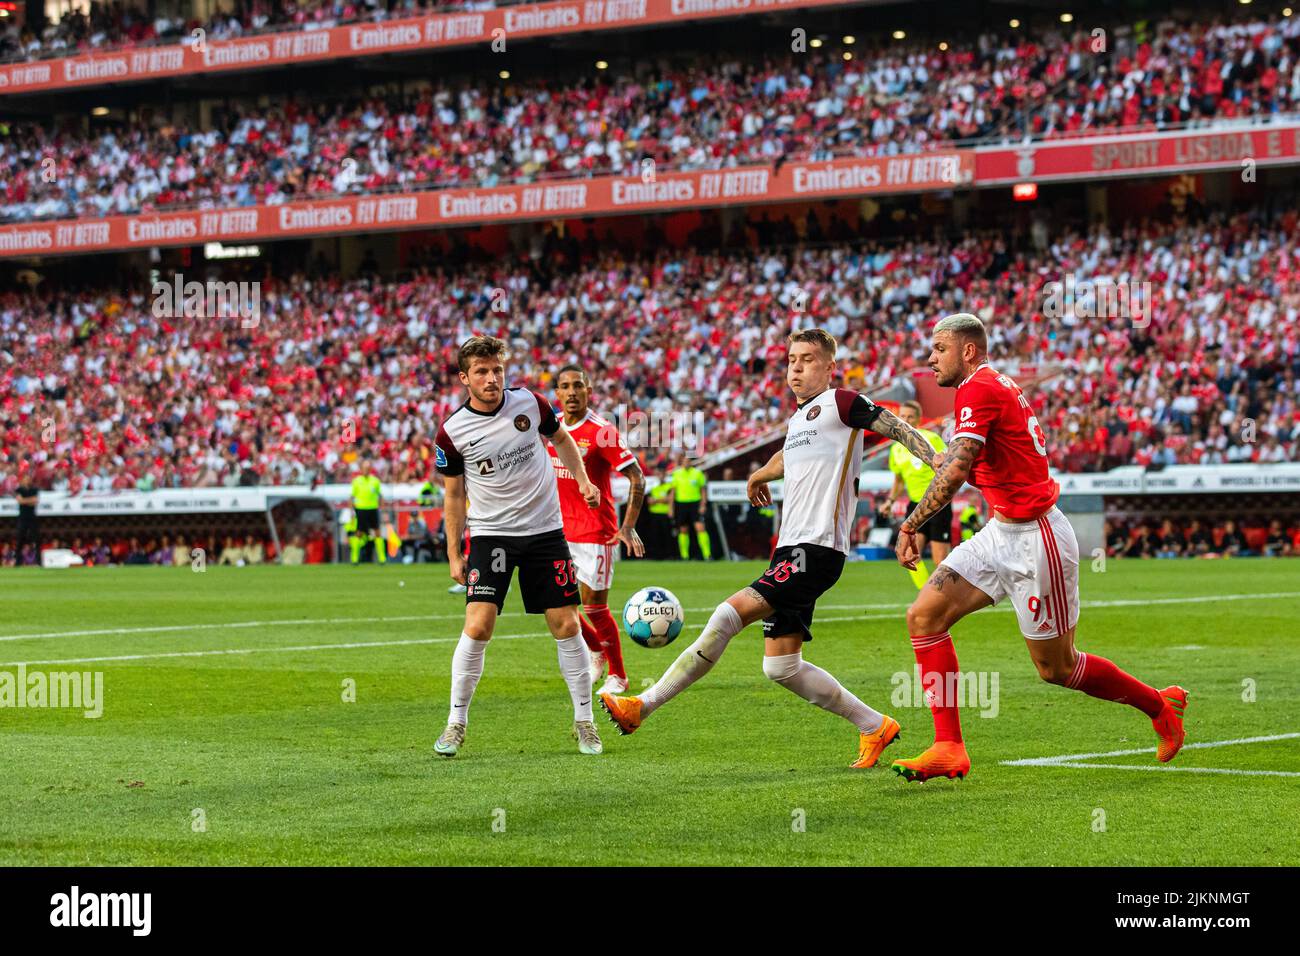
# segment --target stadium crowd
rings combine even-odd
[[[999,47],[978,58],[970,51],[892,53],[846,62],[827,50],[762,62],[700,60],[690,67],[665,66],[645,76],[602,76],[491,85],[445,82],[405,95],[286,101],[268,109],[245,103],[203,130],[167,120],[121,125],[88,135],[77,120],[70,129],[47,123],[14,123],[0,139],[0,175],[8,220],[117,214],[199,205],[210,207],[268,204],[351,193],[461,186],[485,187],[546,177],[587,176],[638,171],[647,159],[664,169],[715,168],[796,158],[824,159],[846,151],[859,155],[907,153],[953,140],[990,135],[1046,89],[1028,74],[1055,67],[1046,51],[1032,45]]]
[[[1288,527],[1279,519],[1246,525],[1233,520],[1214,521],[1190,520],[1185,524],[1167,519],[1159,522],[1136,522],[1131,525],[1121,522],[1106,522],[1104,531],[1107,556],[1121,558],[1161,559],[1182,558],[1278,557],[1300,555],[1300,523]]]
[[[358,451],[369,451],[384,481],[422,481],[429,475],[433,429],[463,399],[454,366],[458,344],[476,330],[496,333],[512,342],[511,380],[550,394],[552,370],[574,359],[590,367],[606,416],[642,413],[659,446],[645,449],[648,466],[661,464],[687,441],[709,451],[777,427],[790,410],[783,369],[784,335],[793,327],[817,323],[839,337],[845,384],[872,393],[925,362],[933,317],[955,311],[974,311],[989,323],[993,361],[1032,367],[1031,393],[1057,468],[1090,472],[1121,465],[1300,460],[1300,223],[1293,207],[1272,217],[1242,215],[1195,225],[1062,233],[1013,252],[999,233],[932,242],[847,242],[705,252],[648,244],[656,252],[631,253],[559,243],[536,258],[418,269],[404,279],[297,275],[262,281],[260,317],[251,329],[239,317],[159,318],[147,283],[111,292],[38,291],[0,295],[0,450],[10,494],[23,467],[41,488],[70,491],[344,480]],[[1103,316],[1084,292],[1063,316],[1044,308],[1046,284],[1069,274],[1085,283],[1114,276],[1151,289],[1132,297],[1133,314]]]
[[[443,80],[408,95],[286,99],[272,106],[236,105],[205,130],[166,116],[87,129],[81,116],[71,121],[16,122],[0,129],[0,178],[7,221],[135,213],[193,206],[215,207],[267,204],[353,193],[460,186],[488,187],[509,182],[630,172],[651,159],[663,169],[715,168],[761,162],[912,152],[960,141],[1033,132],[1047,136],[1290,112],[1300,98],[1300,17],[1166,28],[1157,39],[1138,34],[1117,38],[1113,54],[1100,58],[1090,50],[1091,36],[1081,31],[1071,38],[989,34],[948,48],[898,44],[873,50],[860,43],[850,61],[829,47],[776,58],[694,56],[687,67],[664,62],[642,75],[600,75],[496,84]]]
[[[143,3],[115,2],[89,2],[87,10],[71,9],[38,32],[0,20],[0,60],[40,59],[119,49],[130,49],[189,40],[195,30],[202,30],[207,38],[222,40],[268,32],[296,29],[317,30],[350,23],[412,17],[429,12],[488,9],[524,0],[335,0],[227,0],[207,19],[187,19],[158,13],[152,17]]]
[[[291,537],[284,545],[281,557],[270,539],[251,535],[202,536],[191,539],[182,534],[164,534],[158,537],[132,535],[75,537],[66,540],[55,536],[42,537],[40,549],[66,549],[72,551],[86,566],[139,565],[194,567],[196,560],[195,549],[200,549],[204,563],[242,567],[275,562],[279,556],[284,564],[322,563],[328,560],[329,543],[323,535]],[[21,556],[13,540],[0,541],[0,567],[40,564],[35,545],[24,546]]]

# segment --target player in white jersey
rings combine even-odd
[[[452,660],[451,707],[447,727],[434,745],[437,754],[454,757],[464,743],[470,701],[483,670],[485,652],[517,566],[525,612],[544,615],[557,644],[560,668],[574,704],[574,733],[583,754],[601,754],[602,746],[592,720],[590,656],[579,629],[577,580],[565,538],[555,475],[545,443],[548,437],[561,461],[575,477],[584,500],[593,508],[599,504],[600,493],[588,479],[579,449],[545,400],[527,389],[504,387],[506,346],[500,339],[477,335],[463,343],[459,356],[460,379],[469,392],[468,401],[442,423],[435,440],[437,468],[445,479],[445,516],[451,578],[466,585],[466,622]],[[471,534],[469,556],[463,555],[461,545],[467,518]]]
[[[789,421],[783,448],[749,478],[749,500],[758,507],[770,505],[769,481],[785,478],[785,503],[779,539],[767,571],[749,586],[737,592],[716,608],[699,638],[685,650],[654,686],[636,698],[599,694],[602,705],[622,734],[632,734],[650,714],[712,669],[733,637],[749,624],[763,620],[765,641],[763,671],[769,678],[809,701],[852,722],[860,732],[856,767],[873,767],[883,749],[899,735],[899,723],[867,706],[825,671],[802,658],[802,645],[812,639],[811,625],[816,600],[840,578],[848,548],[863,453],[863,429],[868,429],[900,442],[926,461],[935,459],[934,451],[920,433],[855,391],[834,388],[836,340],[820,328],[794,332],[788,339],[787,381],[799,404]]]

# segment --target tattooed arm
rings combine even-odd
[[[937,471],[942,458],[919,431],[906,423],[887,410],[881,408],[877,417],[870,427],[872,431],[898,442],[917,458],[930,464]]]
[[[969,437],[959,437],[954,439],[942,460],[935,468],[935,475],[922,499],[901,526],[896,545],[896,555],[900,564],[909,570],[915,570],[921,556],[917,544],[917,530],[936,513],[949,503],[954,495],[967,480],[971,467],[983,448],[983,443]]]
[[[607,543],[611,545],[623,543],[634,557],[644,557],[644,545],[635,529],[642,507],[645,485],[644,475],[638,463],[634,460],[625,468],[625,473],[630,483],[629,495],[622,523],[614,535]]]
[[[967,480],[972,467],[982,450],[984,444],[970,437],[959,437],[954,439],[942,461],[935,469],[935,477],[931,482],[925,495],[902,525],[901,532],[914,535],[918,528],[950,502],[955,494]]]

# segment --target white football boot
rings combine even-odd
[[[611,675],[597,693],[600,694],[609,694],[615,696],[621,696],[628,690],[628,682],[626,678]]]
[[[577,740],[580,753],[587,755],[600,755],[603,751],[603,745],[593,722],[589,721],[575,721],[573,728],[573,735]]]
[[[448,723],[442,734],[434,744],[434,749],[437,754],[446,757],[455,757],[464,742],[467,726],[463,723]]]

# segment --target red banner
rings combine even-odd
[[[1229,168],[1251,169],[1258,166],[1300,163],[1300,123],[1156,133],[1151,132],[1042,141],[1011,147],[980,148],[976,150],[976,184],[980,187],[1026,181],[1040,181],[1111,177],[1128,177]]]
[[[968,150],[879,158],[849,159],[818,163],[787,163],[778,171],[767,165],[732,169],[556,181],[552,183],[353,197],[279,205],[145,214],[0,226],[0,258],[198,244],[219,241],[233,242],[522,220],[648,212],[664,210],[968,187],[973,183],[974,155]]]
[[[0,94],[93,86],[233,70],[251,70],[325,60],[429,50],[579,32],[628,28],[812,7],[858,5],[868,0],[576,0],[434,15],[375,23],[359,23],[313,31],[296,30],[230,40],[207,40],[191,37],[179,43],[0,66]]]

